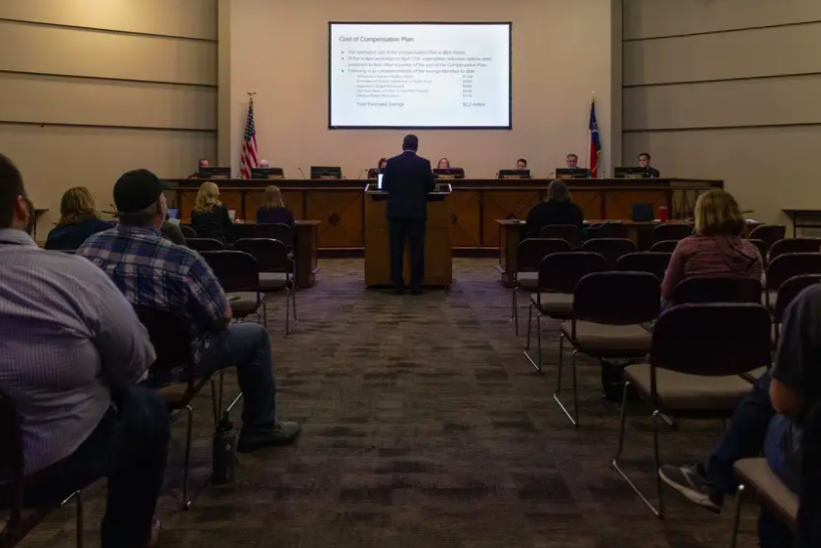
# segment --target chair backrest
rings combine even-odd
[[[693,234],[693,226],[689,224],[679,223],[662,223],[655,227],[652,232],[653,241],[654,243],[671,240],[676,241],[681,240]]]
[[[223,289],[226,293],[249,291],[255,291],[259,289],[259,274],[256,259],[247,252],[222,250],[202,252],[201,254],[217,277]]]
[[[817,253],[821,252],[821,239],[815,238],[793,238],[789,239],[784,239],[774,242],[769,250],[769,260],[773,260],[779,256],[788,253]]]
[[[639,324],[655,320],[659,315],[661,293],[660,282],[654,275],[644,272],[599,272],[586,275],[578,283],[574,292],[573,307],[573,319],[599,323],[620,325]]]
[[[16,527],[20,522],[22,515],[24,487],[24,456],[20,418],[14,401],[4,393],[0,391],[0,499],[4,503],[3,507],[11,507],[11,514],[8,525]],[[3,480],[10,480],[10,483],[2,484]]]
[[[245,238],[235,242],[233,246],[233,250],[244,252],[251,255],[256,259],[257,263],[258,272],[290,272],[291,262],[288,257],[288,252],[284,243],[278,240],[263,238]]]
[[[619,258],[627,254],[636,252],[636,246],[631,240],[627,239],[605,238],[599,238],[597,239],[589,240],[584,243],[582,247],[582,251],[597,253],[601,255],[605,258],[608,269],[615,269]]]
[[[181,315],[166,311],[144,308],[136,308],[136,313],[141,323],[146,327],[157,357],[150,369],[153,374],[159,371],[169,371],[182,366],[187,381],[190,385],[194,380],[194,361],[191,344],[191,323]]]
[[[196,238],[197,234],[195,230],[191,227],[187,225],[180,224],[179,227],[183,235],[186,239],[191,238]]]
[[[821,283],[821,274],[805,274],[792,277],[782,283],[778,289],[778,293],[773,314],[773,321],[776,323],[781,323],[785,312],[790,303],[806,288],[816,284]]]
[[[673,252],[678,244],[679,240],[662,240],[652,244],[650,251],[656,252],[671,253]]]
[[[186,245],[192,249],[199,252],[224,250],[225,248],[224,244],[218,240],[206,238],[186,238]]]
[[[541,228],[539,232],[539,238],[549,238],[562,239],[567,241],[574,250],[581,246],[582,237],[580,229],[574,225],[548,225]]]
[[[671,257],[671,253],[667,253],[648,251],[650,252],[639,252],[626,254],[618,259],[616,269],[622,271],[628,271],[647,272],[653,274],[662,282]]]
[[[753,229],[749,234],[750,239],[758,239],[763,241],[766,245],[768,249],[776,242],[785,238],[786,232],[786,227],[783,225],[776,225],[764,224]]]
[[[821,253],[788,253],[779,256],[769,262],[766,274],[766,288],[769,290],[777,290],[784,282],[793,277],[804,274],[821,274]]]
[[[760,280],[747,277],[721,276],[694,276],[683,280],[675,287],[672,300],[673,304],[698,303],[761,303],[762,287]]]
[[[543,258],[539,266],[538,283],[538,289],[566,293],[573,293],[580,279],[589,274],[606,271],[607,266],[604,257],[596,253],[580,251],[574,252],[555,252]]]
[[[726,376],[742,374],[771,364],[771,316],[761,304],[745,303],[700,303],[674,306],[663,313],[654,325],[651,362],[654,366],[688,374],[711,376]],[[655,379],[655,369],[651,373],[651,386],[654,391]]]
[[[601,224],[591,225],[588,229],[587,235],[588,239],[607,238],[629,238],[629,232],[628,228],[624,223],[618,222],[606,222]]]
[[[281,223],[262,223],[254,226],[250,236],[253,238],[265,238],[277,240],[283,243],[289,249],[293,248],[294,240],[294,231],[289,225]]]
[[[571,251],[571,246],[566,240],[554,238],[531,238],[523,241],[517,246],[516,267],[516,272],[537,272],[542,259],[550,253]]]
[[[801,482],[799,488],[799,505],[796,518],[796,525],[797,539],[796,548],[813,548],[821,546],[821,400],[807,402],[808,410],[805,414],[802,423],[803,436],[802,445],[802,461]]]
[[[762,259],[762,264],[766,266],[768,262],[768,248],[767,244],[763,241],[759,239],[749,239],[748,241],[754,245],[757,249]]]

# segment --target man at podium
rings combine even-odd
[[[418,137],[411,134],[404,137],[402,154],[389,159],[383,173],[382,190],[388,193],[386,212],[389,224],[390,257],[392,282],[397,294],[404,294],[403,261],[405,241],[408,240],[411,272],[410,287],[412,294],[421,294],[424,275],[424,249],[427,214],[427,195],[434,190],[435,184],[430,161],[417,155],[418,147]]]

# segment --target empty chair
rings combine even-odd
[[[786,227],[783,225],[773,225],[765,224],[755,228],[750,232],[749,237],[751,240],[756,239],[760,240],[764,242],[768,250],[778,241],[784,239],[786,235]]]
[[[615,270],[618,259],[627,254],[636,252],[636,246],[630,239],[602,238],[588,240],[583,245],[581,250],[601,254],[605,258],[608,270]]]
[[[539,268],[537,293],[531,295],[528,322],[527,339],[524,355],[537,371],[542,371],[541,332],[541,316],[545,315],[555,319],[566,320],[572,318],[573,300],[573,293],[579,280],[588,274],[606,270],[606,261],[600,254],[578,251],[580,252],[561,252],[551,253],[542,259]],[[529,355],[533,308],[537,310],[536,321],[537,356],[536,361]]]
[[[799,496],[788,488],[773,471],[765,458],[746,458],[735,462],[733,467],[735,475],[739,482],[731,541],[730,547],[735,548],[739,528],[742,503],[747,491],[752,491],[756,501],[768,508],[771,514],[788,528],[795,532],[797,525],[797,520],[799,504]],[[812,543],[805,546],[814,546]]]
[[[286,293],[285,322],[285,336],[289,335],[299,322],[296,305],[296,278],[295,263],[289,255],[285,244],[278,240],[263,238],[239,239],[233,246],[234,250],[248,253],[256,259],[259,278],[260,290],[264,292],[275,291],[284,289]],[[290,323],[291,315],[291,307],[293,311],[293,327]]]
[[[780,334],[780,326],[787,308],[792,301],[806,288],[821,282],[821,274],[805,274],[792,277],[782,283],[778,289],[774,307],[773,308],[773,321],[775,328],[773,343],[777,345],[778,337]]]
[[[186,245],[192,249],[199,252],[214,251],[220,251],[225,249],[225,245],[218,240],[207,238],[186,238]]]
[[[672,253],[675,249],[679,242],[679,240],[664,240],[653,243],[649,251],[656,252]]]
[[[693,226],[689,224],[679,223],[662,223],[655,227],[652,232],[653,243],[657,243],[663,241],[678,241],[692,235],[693,231]]]
[[[620,271],[630,271],[647,272],[652,274],[657,277],[660,282],[662,281],[671,257],[671,253],[651,252],[639,252],[626,254],[619,258],[616,265],[616,269]]]
[[[775,308],[777,295],[778,290],[782,284],[791,278],[797,276],[804,274],[821,274],[821,253],[791,253],[779,256],[770,262],[767,268],[765,294],[765,303],[771,309]]]
[[[515,334],[519,332],[517,293],[519,289],[536,290],[538,285],[538,273],[541,260],[550,253],[571,251],[569,242],[560,239],[540,238],[534,238],[522,241],[517,248],[516,265],[512,281],[512,302],[511,319],[514,323]]]
[[[539,232],[539,238],[545,238],[562,239],[567,241],[574,250],[581,246],[582,237],[580,229],[574,225],[548,225],[541,228]]]
[[[762,259],[762,264],[766,267],[768,263],[768,249],[767,245],[764,241],[757,239],[748,239],[748,241],[754,245],[758,251]]]
[[[279,223],[264,223],[253,226],[250,237],[253,238],[267,238],[281,241],[286,247],[289,252],[293,250],[294,242],[294,229],[287,224]]]
[[[773,260],[779,256],[788,253],[800,253],[804,252],[813,253],[817,253],[821,252],[821,239],[815,238],[793,238],[789,239],[783,239],[773,243],[769,250],[768,256],[769,260]]]
[[[587,237],[589,239],[606,238],[629,238],[629,231],[627,226],[620,222],[607,222],[599,224],[592,225],[588,228]]]
[[[235,318],[242,319],[252,314],[257,314],[261,306],[263,323],[267,326],[267,315],[260,289],[260,282],[256,259],[246,252],[223,250],[219,251],[207,251],[200,253],[214,272],[227,296],[229,304]]]
[[[197,234],[195,230],[188,225],[179,224],[179,227],[183,235],[187,239],[192,238],[196,238]]]
[[[562,324],[559,346],[558,378],[554,398],[574,426],[578,427],[578,396],[576,376],[576,354],[581,353],[600,360],[625,360],[642,359],[650,352],[651,334],[642,324],[651,322],[658,317],[660,306],[660,284],[656,276],[643,272],[600,272],[589,274],[580,279],[574,291],[572,315],[571,320]],[[559,398],[562,385],[563,343],[565,338],[573,348],[571,356],[574,413],[570,413]]]
[[[750,278],[723,276],[695,276],[681,281],[675,288],[671,304],[702,303],[715,303],[719,302],[732,303],[761,303],[762,285],[758,279]]]
[[[750,391],[750,383],[739,376],[771,364],[770,339],[771,322],[769,313],[760,304],[744,303],[710,303],[706,304],[688,304],[675,306],[660,316],[653,329],[649,363],[630,365],[625,368],[621,423],[617,450],[612,462],[614,468],[658,518],[663,518],[662,481],[658,473],[660,462],[658,422],[663,416],[726,419],[732,415],[742,400]],[[652,410],[654,469],[658,502],[656,507],[630,479],[620,465],[625,445],[626,419],[631,386]]]

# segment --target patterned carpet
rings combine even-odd
[[[323,260],[317,286],[297,295],[301,323],[290,337],[283,339],[283,294],[270,297],[269,312],[281,416],[301,421],[305,431],[295,446],[240,456],[237,483],[226,487],[208,486],[189,511],[180,511],[175,498],[179,493],[184,424],[175,425],[166,489],[158,513],[164,524],[162,547],[437,548],[638,548],[686,548],[727,546],[731,524],[730,511],[718,517],[691,506],[666,490],[667,520],[656,520],[609,464],[616,447],[619,419],[618,406],[601,399],[598,365],[589,361],[580,361],[581,429],[574,429],[552,400],[557,347],[554,323],[544,329],[546,372],[537,374],[522,355],[527,311],[522,298],[522,335],[517,338],[508,321],[511,294],[500,286],[491,259],[460,259],[455,262],[452,291],[432,291],[418,298],[364,290],[362,260]],[[627,453],[637,484],[653,495],[651,424],[646,408],[637,403],[628,424]],[[710,448],[720,430],[719,423],[687,421],[676,431],[662,431],[662,454],[677,461],[696,459]],[[67,507],[37,529],[21,546],[58,548],[74,546],[73,507]],[[202,398],[196,418],[193,480],[203,477],[209,467],[211,426],[208,398]],[[97,546],[104,491],[100,484],[86,493],[86,546]],[[746,507],[739,547],[754,546],[755,507]],[[227,395],[237,391],[231,374]]]

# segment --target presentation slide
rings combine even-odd
[[[367,128],[458,128],[511,129],[511,23],[344,23],[330,22],[329,27],[329,128],[334,129]]]

